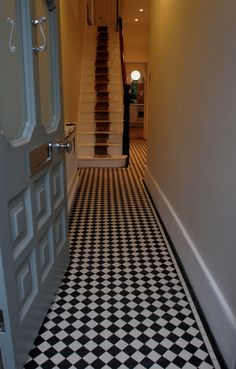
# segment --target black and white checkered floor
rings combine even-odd
[[[79,186],[70,219],[71,262],[57,295],[40,330],[24,369],[74,368],[101,369],[162,368],[175,369],[179,368],[194,369],[221,368],[194,305],[165,235],[153,209],[141,180],[145,161],[145,141],[133,140],[131,147],[131,164],[129,169],[80,169]]]

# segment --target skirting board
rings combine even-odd
[[[229,369],[236,369],[236,319],[222,293],[216,283],[193,242],[184,227],[170,203],[151,174],[148,168],[145,169],[144,181],[155,205],[159,212],[163,222],[172,241],[179,257],[184,267],[189,280],[195,293],[216,342]]]
[[[78,170],[76,170],[74,174],[72,179],[71,180],[67,189],[68,207],[68,212],[70,211],[73,201],[77,188],[78,180]]]

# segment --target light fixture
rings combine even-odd
[[[138,10],[141,12],[145,11],[141,8],[141,9]]]
[[[137,18],[135,18],[134,21],[137,22],[140,20]]]
[[[131,73],[131,76],[132,80],[136,81],[140,79],[141,75],[139,71],[135,70],[134,69]]]

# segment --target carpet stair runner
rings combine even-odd
[[[121,70],[119,52],[119,39],[115,28],[102,26],[98,27],[88,26],[85,43],[86,49],[84,60],[82,91],[80,110],[78,145],[78,167],[124,167],[126,163],[126,156],[122,154],[123,114],[123,93],[121,75]]]

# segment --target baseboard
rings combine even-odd
[[[212,334],[225,361],[229,369],[236,369],[236,318],[209,270],[198,252],[197,248],[194,244],[177,215],[175,211],[162,191],[158,184],[152,176],[148,168],[146,168],[144,178],[145,184],[160,215],[170,237],[173,242],[176,251],[185,269],[187,276],[201,307],[202,311],[209,326]]]
[[[68,207],[68,211],[70,211],[77,188],[78,178],[78,171],[76,170],[71,180],[67,189]]]

